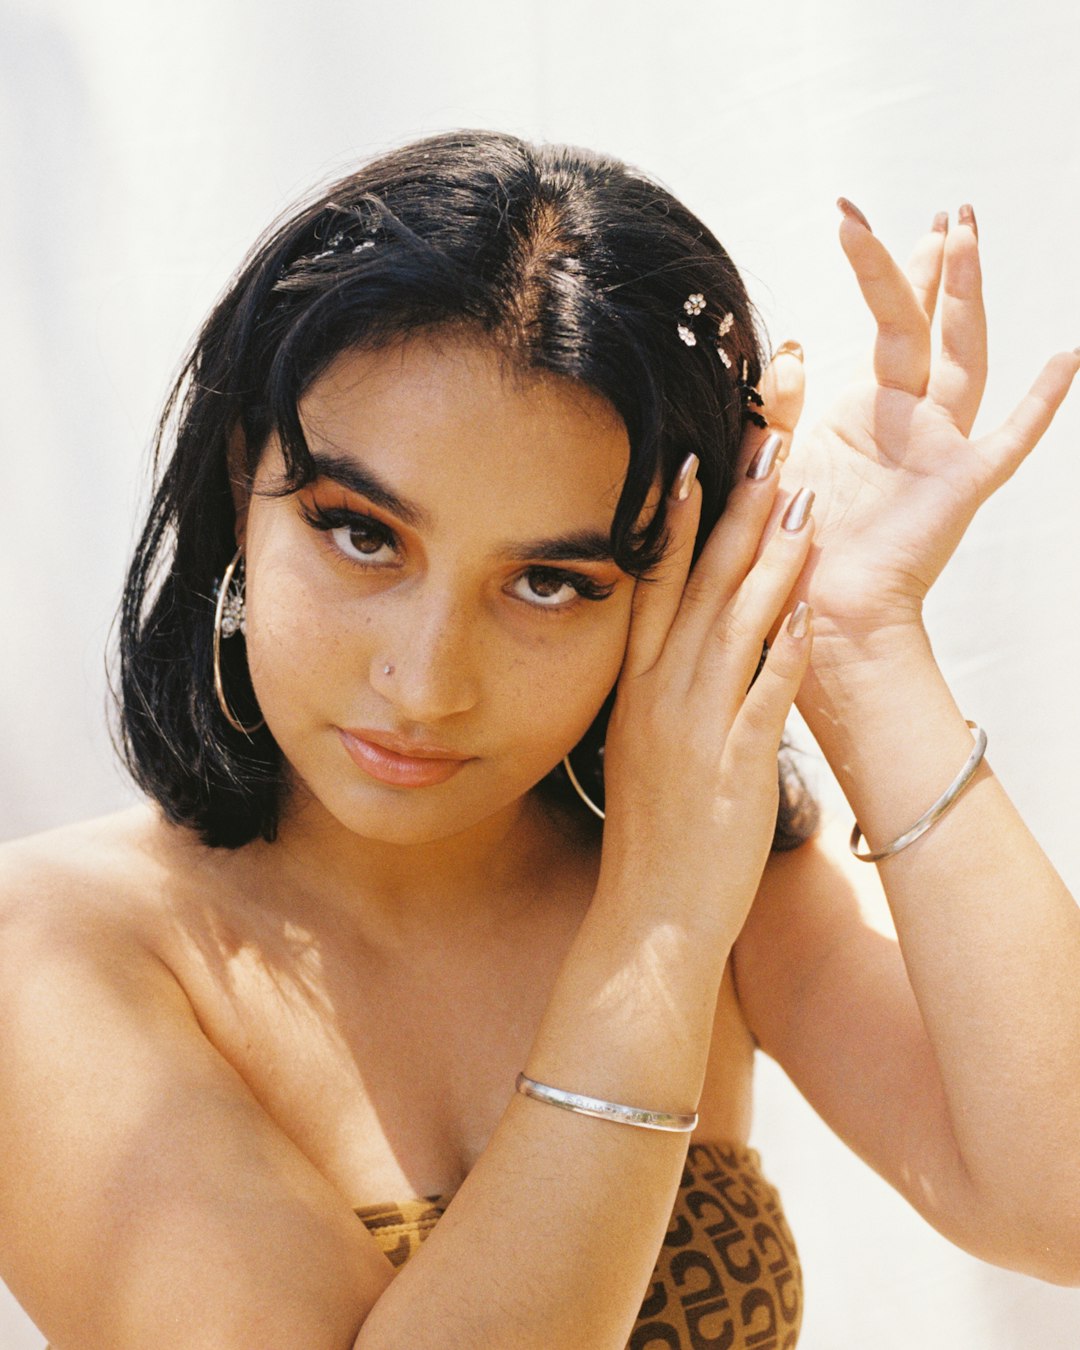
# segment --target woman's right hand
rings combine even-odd
[[[779,459],[764,479],[747,477],[748,462],[766,437],[757,432],[755,445],[745,447],[740,478],[693,571],[689,565],[700,514],[701,490],[696,481],[682,501],[673,497],[668,506],[670,541],[665,557],[650,579],[637,586],[627,650],[605,748],[606,819],[599,887],[623,894],[662,887],[665,911],[730,949],[752,903],[770,849],[778,805],[777,753],[786,720],[808,663],[812,638],[808,612],[805,633],[784,618],[785,602],[807,558],[813,538],[813,516],[791,529],[795,499],[779,487]],[[765,640],[782,618],[761,673],[751,686]]]

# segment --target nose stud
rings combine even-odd
[[[388,663],[383,666],[383,672],[384,676],[391,676],[394,672],[394,666]]]

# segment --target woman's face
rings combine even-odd
[[[603,398],[565,379],[511,374],[489,346],[444,336],[415,338],[381,351],[345,352],[305,395],[299,412],[321,476],[300,492],[280,498],[259,494],[281,482],[282,459],[273,440],[262,458],[242,528],[246,562],[248,660],[262,713],[303,789],[349,830],[385,842],[421,842],[459,833],[519,799],[577,743],[617,678],[625,648],[634,582],[609,558],[610,527],[628,463],[626,428]]]

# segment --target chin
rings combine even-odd
[[[379,784],[335,784],[326,791],[315,792],[309,782],[298,781],[284,816],[297,820],[322,816],[355,837],[375,843],[398,846],[417,846],[435,843],[458,836],[515,806],[534,784],[525,784],[495,798],[463,790],[457,779],[435,787],[391,789]]]

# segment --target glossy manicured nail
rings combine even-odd
[[[872,228],[869,222],[861,210],[850,201],[843,197],[837,199],[837,205],[845,216],[855,220],[861,224],[872,233]]]
[[[947,211],[940,211],[934,217],[932,225],[932,230],[939,233],[947,234],[948,230],[949,218]]]
[[[815,497],[814,491],[808,488],[801,488],[792,500],[784,514],[781,523],[782,528],[788,532],[796,532],[803,527],[810,514]]]
[[[792,637],[798,639],[804,638],[808,634],[813,614],[812,607],[805,601],[800,600],[788,619],[787,630]]]
[[[973,207],[969,204],[962,204],[958,210],[958,218],[960,223],[967,225],[972,229],[978,241],[978,227]]]
[[[672,499],[679,502],[685,501],[689,496],[695,480],[699,463],[699,459],[696,454],[691,453],[680,467],[671,491]]]
[[[749,465],[746,474],[747,478],[757,481],[765,479],[771,472],[782,444],[782,438],[775,432],[769,435],[758,448]]]
[[[785,340],[776,350],[775,355],[787,354],[796,357],[801,363],[804,359],[803,349],[800,343],[794,340]]]

